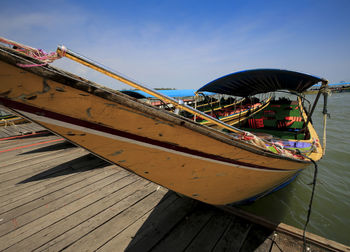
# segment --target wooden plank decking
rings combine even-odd
[[[67,142],[60,137],[50,134],[31,135],[26,137],[8,138],[11,133],[0,128],[0,182],[0,251],[164,251],[270,251],[302,251],[302,243],[299,237],[291,235],[280,229],[267,228],[230,213],[235,209],[220,209],[185,198],[141,178],[114,165],[110,164]],[[326,240],[327,246],[311,244],[311,251],[350,251],[348,247]]]

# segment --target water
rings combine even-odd
[[[331,118],[327,120],[327,143],[326,154],[321,161],[318,162],[318,173],[317,182],[310,220],[307,231],[350,246],[350,133],[350,93],[334,93],[329,97],[328,104],[328,111],[331,115]],[[241,207],[248,211],[264,217],[275,222],[282,222],[303,229],[306,218],[312,188],[311,183],[313,178],[314,168],[311,166],[299,175],[296,180],[282,190],[265,197],[250,205]],[[313,116],[313,124],[321,139],[323,135],[323,117],[322,113],[323,105],[323,99],[322,96]],[[308,98],[312,102],[316,95],[309,95]]]

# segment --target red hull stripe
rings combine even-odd
[[[145,137],[122,131],[101,125],[83,120],[71,117],[25,104],[10,100],[0,97],[0,102],[6,106],[10,108],[16,109],[31,113],[35,113],[41,116],[72,124],[110,134],[118,136],[153,145],[197,156],[238,165],[259,169],[279,171],[294,170],[296,169],[283,169],[273,168],[252,164],[239,161],[215,155],[202,152],[196,150],[190,149],[166,142],[164,142]]]

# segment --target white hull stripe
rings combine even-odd
[[[290,172],[293,170],[286,170],[264,169],[244,166],[242,165],[238,165],[218,160],[203,157],[175,150],[170,149],[160,146],[155,145],[116,135],[108,133],[77,125],[65,122],[50,118],[27,112],[16,109],[17,112],[35,121],[46,123],[65,128],[73,130],[77,130],[91,134],[100,136],[112,139],[123,142],[129,143],[148,148],[155,149],[166,152],[187,157],[219,164],[239,168],[252,170],[266,172]]]

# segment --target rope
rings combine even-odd
[[[311,212],[314,195],[316,184],[317,179],[318,167],[315,161],[312,159],[304,155],[303,156],[309,159],[314,165],[314,175],[312,185],[312,191],[308,208],[307,218],[305,224],[304,223],[303,236],[303,252],[308,251],[307,247],[306,246],[306,229],[310,219]]]
[[[65,54],[65,50],[63,50],[61,55],[60,56],[57,52],[53,52],[47,53],[44,50],[40,49],[33,48],[19,43],[0,37],[0,42],[4,43],[5,44],[11,45],[13,49],[24,54],[28,56],[36,59],[42,62],[43,63],[37,64],[23,64],[17,63],[17,65],[24,68],[27,67],[37,67],[44,66],[64,56]]]
[[[275,239],[277,237],[277,233],[275,231],[272,238],[267,238],[272,241],[271,242],[271,243],[269,251],[270,252],[272,251],[274,245],[276,245],[276,246],[279,250],[279,251],[283,252],[282,248],[279,246]]]

